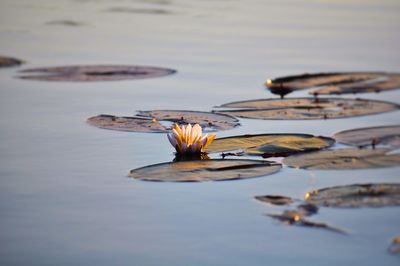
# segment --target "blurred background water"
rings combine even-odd
[[[282,209],[261,204],[252,199],[255,195],[278,194],[301,198],[309,190],[327,186],[373,182],[399,182],[398,168],[344,171],[309,171],[286,168],[274,175],[241,181],[193,183],[184,184],[143,182],[126,178],[130,169],[173,160],[173,152],[165,135],[118,132],[98,129],[85,124],[88,117],[102,113],[118,115],[133,115],[136,110],[177,109],[210,111],[214,106],[232,101],[274,97],[262,85],[267,78],[310,72],[337,71],[399,71],[400,1],[333,1],[329,0],[297,1],[221,0],[217,1],[131,0],[47,0],[27,1],[0,0],[0,54],[24,59],[28,62],[20,68],[0,69],[0,265],[310,265],[398,265],[399,258],[389,255],[386,250],[391,238],[400,232],[400,208],[392,208],[343,210],[322,208],[314,220],[328,223],[348,231],[351,235],[345,236],[322,230],[285,226],[266,217],[265,213],[279,213]],[[22,80],[15,78],[19,69],[73,64],[125,64],[159,66],[177,69],[177,74],[161,78],[112,82],[75,83]],[[219,132],[218,137],[247,133],[296,132],[330,136],[337,131],[360,127],[399,123],[398,111],[378,115],[323,121],[265,121],[241,119],[242,126],[229,131]],[[400,104],[400,90],[376,94],[363,94],[356,97],[393,101]],[[307,96],[307,91],[299,91],[288,96]]]

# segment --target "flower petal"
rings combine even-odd
[[[185,139],[187,144],[190,145],[191,143],[191,137],[192,127],[190,123],[186,126],[186,130]]]
[[[181,152],[180,150],[181,153],[186,153],[188,149],[187,144],[184,142],[182,142]]]
[[[192,129],[193,133],[192,135],[194,136],[193,141],[193,142],[197,142],[202,136],[202,129],[200,125],[199,124],[195,124]]]
[[[168,139],[172,146],[175,148],[177,144],[177,142],[173,135],[174,134],[167,134]]]
[[[214,140],[216,136],[216,134],[211,134],[207,139],[207,140],[204,146],[203,147],[204,150],[208,145],[210,145],[213,140],[214,142]]]

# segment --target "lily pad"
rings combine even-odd
[[[292,98],[288,99],[263,99],[235,102],[222,105],[221,107],[232,108],[243,108],[238,110],[223,110],[217,112],[238,117],[258,119],[279,120],[307,120],[322,119],[343,118],[382,113],[400,109],[397,104],[387,102],[361,99],[326,98],[317,99],[313,98]]]
[[[400,253],[400,235],[398,236],[396,236],[392,241],[389,247],[389,249],[388,249],[391,254],[395,255],[399,255]]]
[[[400,88],[400,73],[368,72],[353,72],[351,73],[324,73],[306,74],[283,77],[267,81],[265,85],[269,88],[272,93],[283,96],[293,91],[321,87],[310,92],[310,94],[339,94],[356,93],[379,92]]]
[[[264,195],[262,196],[255,196],[255,199],[262,202],[268,203],[274,205],[280,205],[278,206],[285,205],[289,205],[293,203],[294,201],[292,198],[284,196],[274,195]]]
[[[131,170],[129,176],[140,180],[151,181],[178,182],[190,182],[213,181],[233,180],[238,179],[243,179],[264,176],[275,173],[281,169],[281,165],[267,161],[253,160],[241,160],[219,159],[213,159],[211,160],[183,161],[181,162],[165,163],[157,164]]]
[[[165,68],[141,66],[115,65],[77,65],[75,66],[69,66],[53,67],[29,69],[20,72],[25,73],[18,78],[25,79],[48,81],[72,81],[76,82],[89,81],[110,81],[134,79],[154,78],[172,74],[176,72],[175,70]]]
[[[18,66],[22,64],[24,62],[20,60],[15,58],[9,57],[0,56],[0,68],[5,67],[9,67]]]
[[[106,10],[108,12],[123,13],[142,14],[146,14],[163,15],[170,14],[171,12],[165,9],[157,8],[139,8],[121,7],[113,7]]]
[[[83,26],[84,24],[84,23],[72,20],[54,20],[46,22],[47,25],[51,25],[62,26],[74,27]]]
[[[380,184],[358,184],[325,188],[313,191],[306,194],[306,201],[315,205],[320,206],[342,208],[378,207],[395,206],[400,206],[400,184],[389,184],[384,183]]]
[[[152,111],[139,111],[138,116],[153,118],[164,121],[168,121],[180,124],[186,124],[190,123],[193,124],[198,123],[204,130],[210,129],[225,130],[233,128],[240,125],[237,119],[231,116],[222,114],[218,114],[209,112],[191,111],[177,110],[154,110]]]
[[[207,148],[207,152],[213,153],[218,152],[223,152],[237,150],[243,150],[245,154],[253,155],[257,155],[265,157],[274,157],[287,156],[294,153],[314,151],[329,147],[334,144],[334,140],[330,138],[305,134],[263,134],[259,135],[244,135],[229,137],[215,139]]]
[[[161,124],[160,122],[168,122],[181,124],[181,123],[185,124],[189,123],[193,124],[197,123],[201,125],[204,131],[215,130],[226,130],[234,127],[240,125],[237,119],[227,115],[210,113],[210,112],[187,111],[165,110],[158,111],[141,111],[138,113],[138,117],[121,117],[110,115],[101,115],[92,117],[88,119],[88,123],[96,127],[114,130],[137,132],[159,132],[163,133],[171,130],[170,126]]]
[[[356,146],[360,147],[373,146],[380,144],[387,145],[393,148],[400,148],[400,125],[394,125],[392,126],[385,126],[362,128],[357,129],[342,131],[335,134],[334,137],[337,141],[344,144]]]
[[[339,149],[337,150],[333,150],[321,151],[312,153],[295,155],[288,157],[283,160],[283,163],[291,167],[305,169],[333,170],[356,169],[376,168],[387,167],[400,166],[400,154],[386,154],[390,150],[384,149]]]
[[[337,233],[343,234],[347,234],[344,230],[328,225],[328,224],[311,221],[303,217],[305,216],[301,212],[294,210],[287,210],[280,214],[267,214],[267,216],[280,221],[289,225],[300,226],[305,227],[318,228],[328,230]]]
[[[89,124],[100,128],[113,130],[135,132],[142,132],[157,133],[162,132],[160,133],[168,132],[167,128],[159,123],[159,122],[153,119],[149,119],[134,117],[121,117],[110,115],[105,115],[103,114],[98,116],[90,117],[87,121]]]

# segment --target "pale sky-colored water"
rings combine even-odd
[[[97,129],[84,123],[88,117],[102,113],[132,116],[136,110],[167,109],[211,110],[213,106],[232,101],[273,97],[262,85],[267,78],[307,72],[334,71],[400,71],[399,39],[400,5],[398,1],[146,1],[59,0],[21,1],[0,0],[0,54],[18,57],[28,62],[20,68],[0,69],[0,261],[2,265],[286,265],[348,265],[352,264],[377,265],[398,265],[399,258],[389,255],[386,250],[391,238],[400,233],[400,208],[341,210],[322,208],[313,220],[328,223],[348,231],[350,235],[344,236],[321,230],[285,226],[266,217],[265,213],[279,213],[282,209],[261,204],[252,199],[255,195],[280,194],[300,198],[309,190],[327,186],[373,182],[399,182],[398,168],[345,171],[309,171],[286,168],[271,176],[231,182],[213,182],[190,184],[147,183],[126,178],[129,169],[173,160],[172,150],[164,135],[118,132]],[[161,78],[113,82],[75,83],[30,81],[15,78],[19,69],[34,67],[97,63],[149,65],[178,69],[177,74]],[[241,127],[218,133],[219,136],[273,132],[292,132],[331,136],[334,132],[352,128],[400,123],[398,111],[372,116],[324,121],[261,121],[241,119]],[[377,94],[363,94],[358,97],[400,102],[400,90]],[[52,25],[48,22],[70,20],[83,24],[79,26]],[[109,12],[113,8],[126,9],[132,12]],[[139,12],[143,10],[163,10],[154,14]],[[301,91],[289,96],[306,96],[307,92]]]

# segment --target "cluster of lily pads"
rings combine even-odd
[[[161,110],[139,111],[133,116],[118,116],[103,114],[91,117],[87,120],[88,124],[104,129],[148,133],[171,133],[168,138],[177,151],[174,161],[151,165],[131,170],[128,176],[147,181],[190,182],[232,180],[266,176],[280,171],[283,165],[299,169],[340,170],[400,166],[400,154],[396,152],[400,147],[400,125],[381,126],[342,131],[330,137],[305,134],[268,134],[232,136],[214,139],[215,135],[203,136],[202,131],[208,132],[231,129],[240,125],[238,118],[273,120],[300,120],[333,119],[375,114],[398,110],[400,106],[394,103],[373,100],[325,97],[321,99],[320,95],[379,92],[400,88],[400,74],[379,72],[355,72],[353,73],[325,73],[307,74],[285,77],[269,80],[265,84],[272,93],[280,95],[282,99],[260,99],[226,103],[209,112],[202,112],[190,110]],[[280,214],[267,214],[272,218],[293,225],[320,228],[343,234],[348,234],[343,230],[326,224],[313,221],[307,217],[317,214],[320,207],[335,208],[400,206],[400,184],[383,184],[357,184],[327,188],[308,192],[304,199],[293,199],[289,197],[276,195],[263,195],[254,197],[259,201],[282,206],[292,206],[290,210],[286,209]],[[46,81],[105,81],[159,77],[175,73],[175,70],[155,67],[111,65],[91,65],[39,68],[22,70],[19,78]],[[288,93],[305,89],[315,89],[310,91],[311,97],[301,98],[284,98]],[[24,61],[0,56],[0,67],[19,65]],[[389,248],[392,253],[400,254],[400,237],[396,237]],[[335,141],[351,147],[345,148],[334,147]],[[196,156],[185,156],[187,151]],[[212,154],[221,158],[210,159]]]

